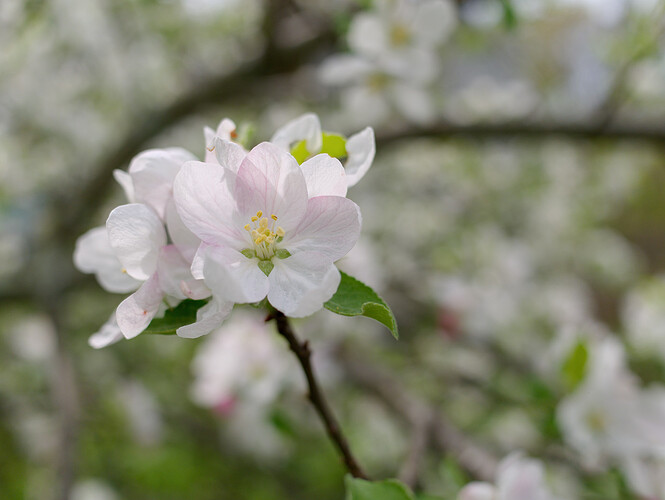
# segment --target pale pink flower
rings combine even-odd
[[[205,279],[206,284],[220,300],[241,303],[259,302],[265,298],[277,309],[290,316],[302,317],[317,311],[335,292],[340,280],[339,272],[333,263],[345,255],[355,245],[360,233],[361,218],[358,206],[345,197],[347,188],[344,169],[339,161],[323,154],[315,156],[300,166],[292,156],[271,143],[261,143],[248,153],[232,142],[217,142],[217,158],[224,158],[223,166],[191,161],[184,166],[174,182],[174,195],[178,211],[184,223],[202,242],[192,267],[193,276]]]

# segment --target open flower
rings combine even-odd
[[[123,301],[116,310],[116,321],[125,338],[133,338],[144,330],[158,313],[164,301],[173,306],[186,298],[199,299],[208,297],[210,292],[201,281],[194,280],[190,270],[191,264],[179,251],[175,245],[167,243],[167,234],[163,223],[154,210],[146,205],[137,203],[119,206],[111,212],[107,221],[107,227],[110,244],[123,267],[124,272],[136,280],[143,282],[139,289]],[[231,308],[231,304],[222,304],[217,301],[202,308],[198,323],[179,329],[178,334],[182,336],[193,337],[207,333],[229,313]],[[214,323],[208,328],[210,322],[209,315],[213,315]]]
[[[320,153],[325,145],[323,140],[324,136],[318,116],[312,113],[307,113],[287,123],[275,132],[270,142],[291,153],[296,147],[303,156],[303,160]],[[346,140],[343,153],[347,158],[344,166],[348,188],[354,185],[364,176],[371,166],[374,159],[376,149],[375,144],[374,132],[371,127],[367,127],[361,131],[351,136]],[[323,151],[327,153],[332,155],[331,151]]]
[[[289,316],[302,317],[317,311],[335,293],[341,277],[333,263],[342,257],[355,245],[360,233],[361,218],[358,206],[345,197],[347,188],[344,169],[339,161],[327,155],[317,155],[299,166],[294,157],[271,143],[261,143],[246,154],[240,146],[227,142],[218,144],[218,157],[226,158],[224,166],[195,162],[187,163],[175,179],[174,192],[177,209],[184,223],[202,242],[192,267],[194,276],[203,278],[215,297],[238,303],[258,302],[267,297],[272,306]]]

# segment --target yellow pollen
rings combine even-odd
[[[272,220],[277,221],[278,217],[274,214],[271,215]]]
[[[260,226],[263,227],[268,227],[268,219],[264,217],[260,221]]]
[[[252,222],[256,222],[258,219],[258,217],[256,216],[252,216],[251,219]]]
[[[258,218],[262,217],[263,213],[260,209],[256,214]]]
[[[246,231],[250,231],[251,229],[251,228],[250,224],[246,224],[244,227],[244,228]]]
[[[261,244],[266,238],[266,236],[264,235],[259,235],[255,240],[255,244]]]
[[[260,260],[264,261],[271,260],[279,248],[275,248],[281,241],[285,234],[285,230],[281,226],[276,228],[277,215],[271,213],[270,217],[263,217],[263,213],[260,209],[255,216],[251,216],[251,222],[243,227],[250,235],[253,246],[247,249]]]
[[[280,226],[281,227],[278,227],[275,233],[278,237],[282,237],[286,234],[285,233],[284,229]]]
[[[122,268],[121,271],[122,273],[127,274],[127,270],[124,268]]]

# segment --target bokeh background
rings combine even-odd
[[[657,0],[462,0],[446,2],[448,14],[431,22],[438,39],[428,46],[430,75],[415,78],[410,69],[371,69],[371,78],[329,69],[334,57],[357,54],[364,42],[350,37],[355,17],[385,2],[333,0],[0,0],[0,499],[78,500],[161,499],[333,500],[343,498],[343,469],[304,396],[304,383],[285,345],[254,309],[239,309],[220,332],[196,341],[146,335],[96,351],[86,343],[120,301],[74,268],[71,257],[77,236],[104,222],[110,209],[125,201],[111,173],[148,147],[181,146],[203,156],[203,128],[228,117],[253,131],[253,143],[268,139],[279,126],[307,111],[317,112],[325,129],[351,134],[370,124],[376,131],[377,157],[368,175],[348,194],[363,209],[363,240],[340,266],[375,287],[395,311],[402,336],[398,343],[368,319],[341,319],[326,311],[294,324],[300,335],[311,341],[323,383],[358,456],[374,478],[399,476],[451,500],[468,480],[483,477],[483,467],[517,448],[546,462],[552,483],[562,498],[641,499],[618,461],[608,458],[599,466],[580,466],[585,455],[571,443],[558,409],[581,382],[580,363],[599,339],[611,338],[624,348],[630,370],[641,388],[665,384],[665,4]],[[423,407],[436,412],[438,431],[413,472],[407,458],[416,453]],[[471,445],[479,455],[459,455]]]

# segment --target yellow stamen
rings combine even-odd
[[[252,216],[251,219],[252,222],[256,222],[257,221],[259,217],[255,216]]]
[[[262,217],[263,213],[260,209],[258,212],[257,210],[257,214],[256,214],[258,218]]]
[[[282,237],[286,234],[285,233],[284,229],[281,226],[277,228],[276,232],[275,232],[278,237]]]
[[[268,219],[264,217],[260,221],[260,226],[263,227],[268,227]]]
[[[278,217],[274,214],[271,215],[272,220],[277,221]]]
[[[244,228],[246,231],[250,231],[251,229],[251,228],[250,224],[246,224],[244,227]]]

